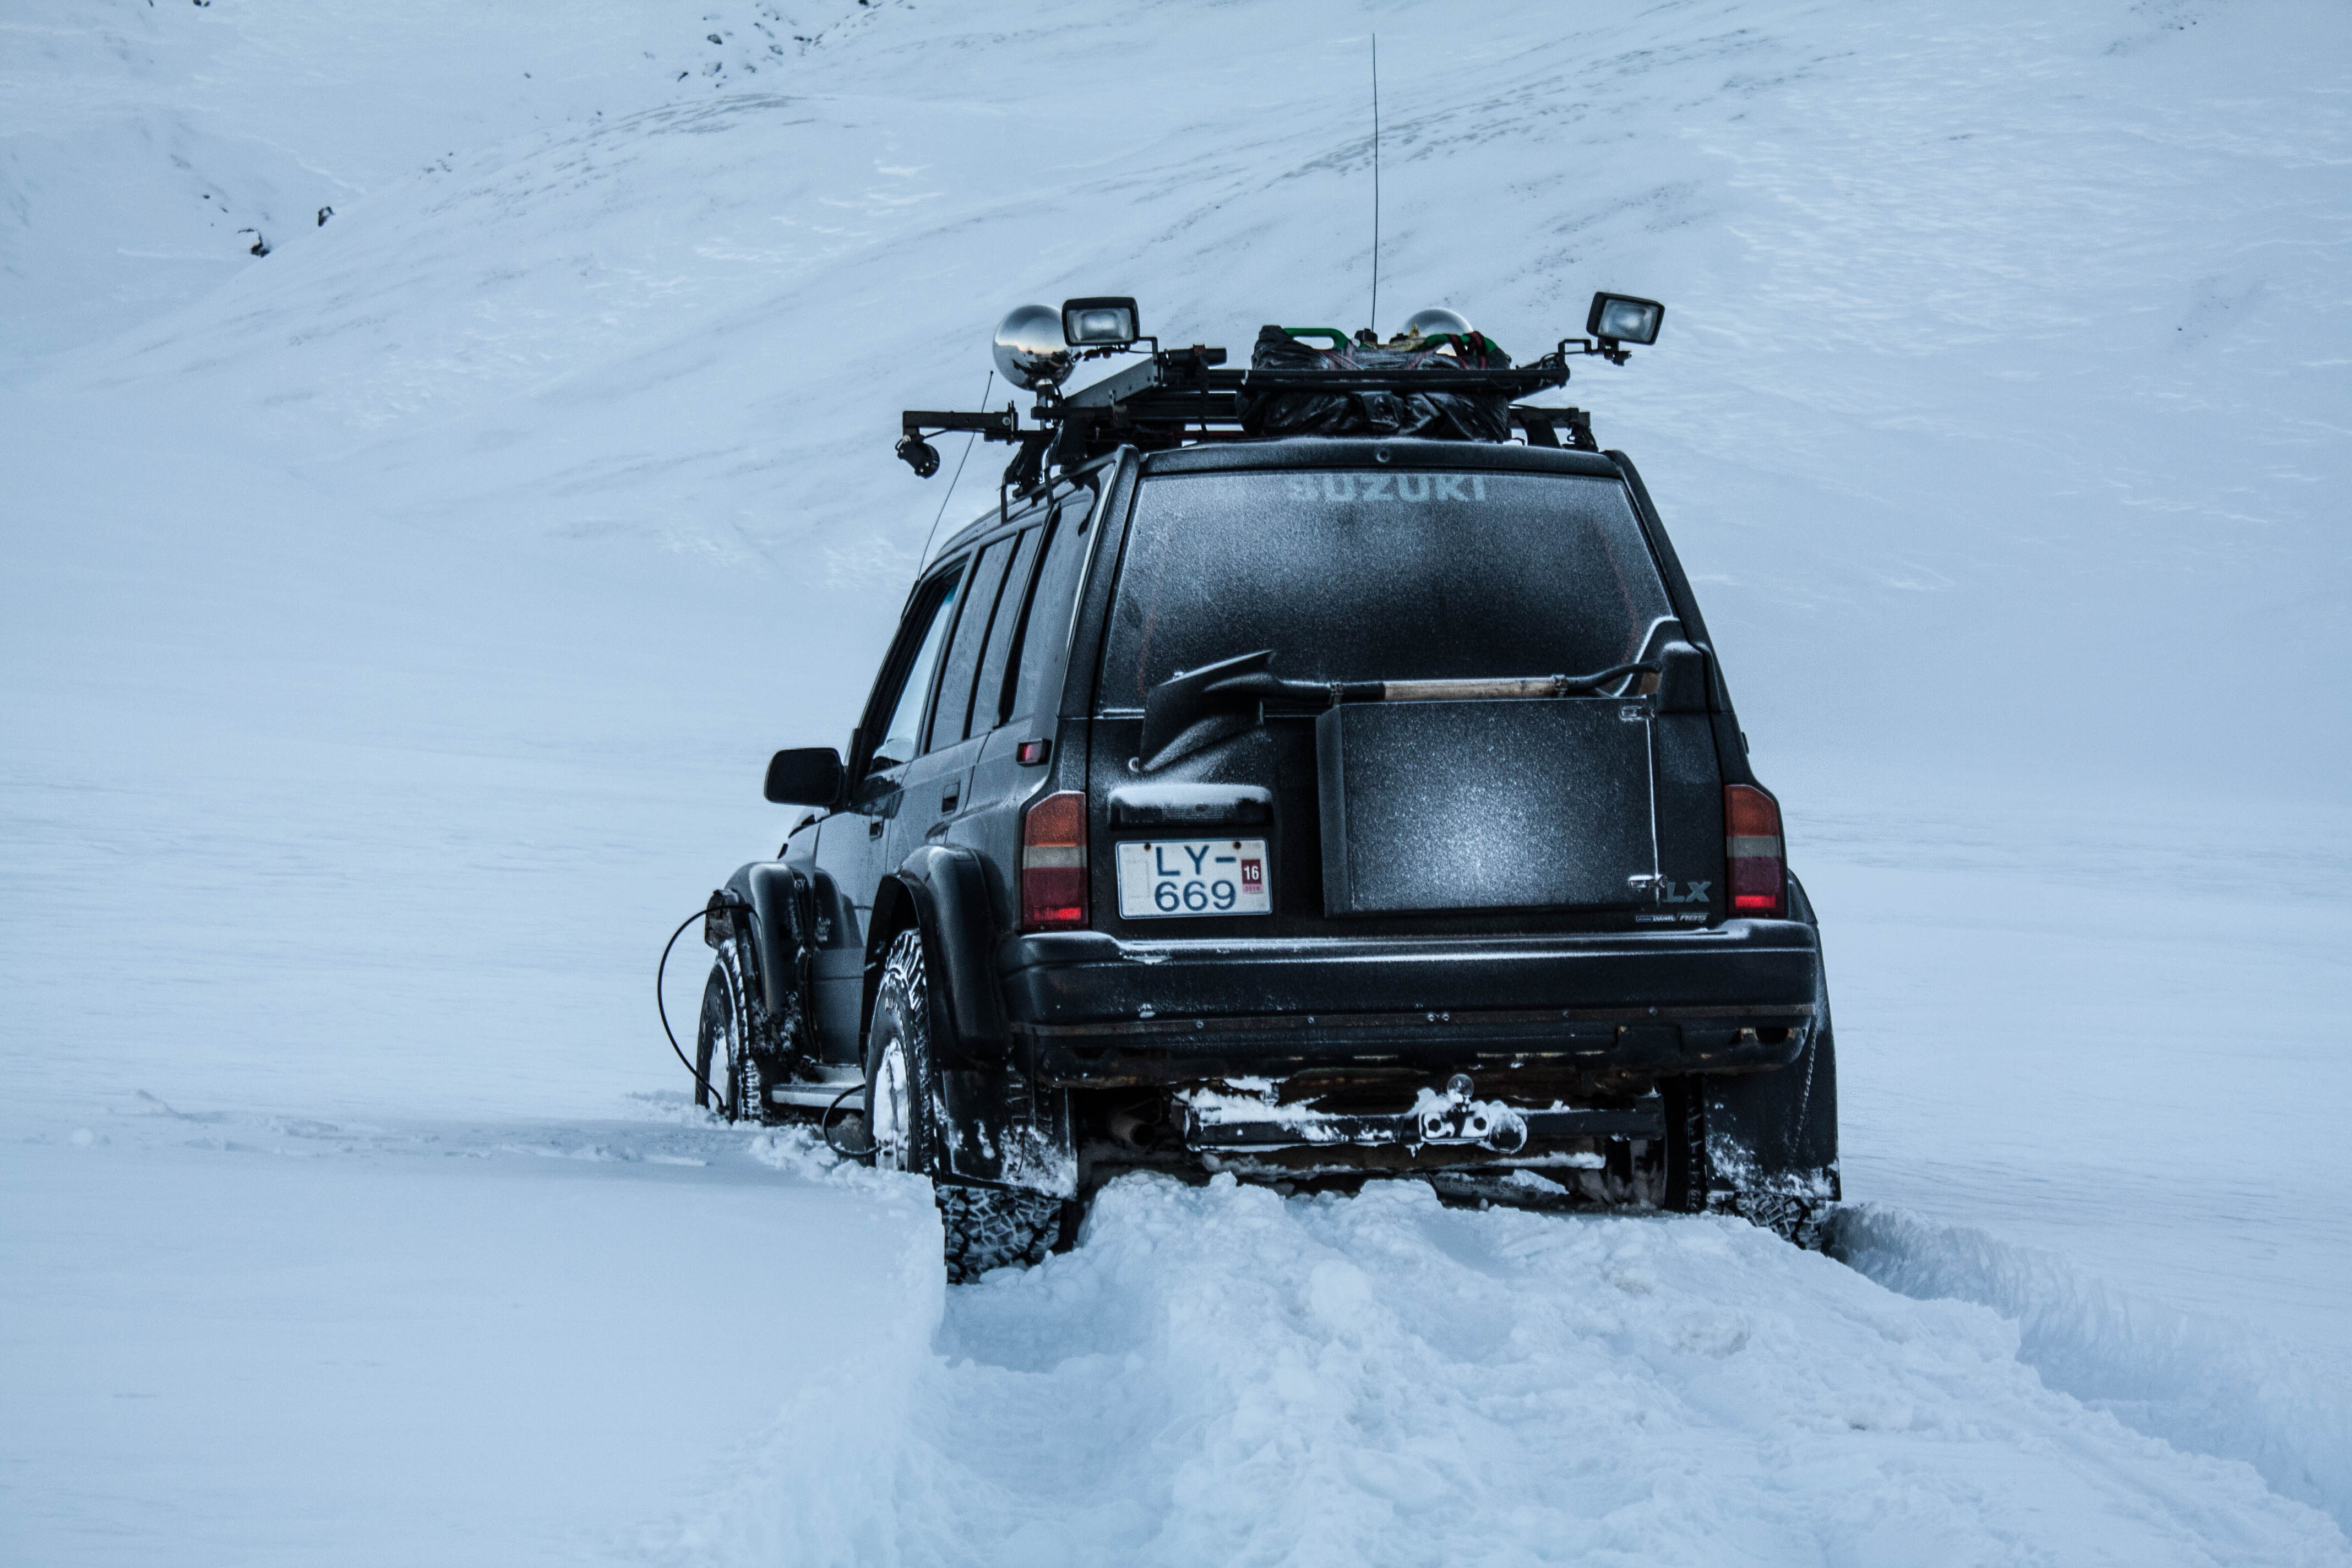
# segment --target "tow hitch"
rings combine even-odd
[[[1416,1121],[1417,1142],[1433,1145],[1466,1144],[1487,1148],[1505,1154],[1516,1152],[1528,1142],[1528,1128],[1521,1114],[1502,1103],[1475,1100],[1475,1084],[1467,1073],[1452,1074],[1440,1093],[1424,1092],[1412,1114]]]

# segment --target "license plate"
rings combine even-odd
[[[1265,839],[1179,839],[1118,843],[1116,847],[1120,916],[1129,920],[1171,917],[1269,914],[1271,910]]]

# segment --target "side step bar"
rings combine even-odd
[[[816,1082],[797,1082],[772,1085],[767,1092],[771,1103],[813,1109],[821,1110],[829,1108],[846,1092],[862,1088],[863,1077],[852,1068],[831,1069],[841,1076]]]

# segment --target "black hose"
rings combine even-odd
[[[667,1019],[664,992],[667,963],[677,940],[695,921],[707,919],[711,910],[708,905],[680,923],[665,945],[656,973],[656,1005],[662,1026],[674,1052],[694,1079],[731,1120],[736,1120],[727,1100],[684,1053]],[[829,1150],[844,1158],[861,1158],[859,1152],[844,1149],[835,1142],[829,1126],[843,1101],[852,1094],[863,1090],[866,1086],[862,1081],[848,1086],[832,1101],[821,1118],[819,1131]]]
[[[733,1109],[727,1100],[703,1075],[701,1070],[686,1055],[677,1040],[667,1016],[664,985],[667,962],[679,936],[696,921],[707,919],[711,910],[708,905],[680,923],[665,946],[656,973],[656,1004],[663,1028],[675,1054],[712,1101],[730,1121],[734,1119]]]
[[[866,1157],[871,1154],[869,1129],[869,1149],[863,1152],[846,1150],[835,1142],[830,1128],[832,1120],[843,1101],[852,1094],[862,1090],[867,1086],[862,1081],[846,1087],[830,1104],[821,1117],[819,1131],[829,1150],[843,1158],[855,1159]]]

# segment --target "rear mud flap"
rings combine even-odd
[[[1819,1245],[1821,1222],[1843,1195],[1838,1162],[1833,1039],[1825,1026],[1794,1063],[1769,1072],[1712,1076],[1698,1079],[1704,1163],[1704,1207],[1710,1212],[1733,1213],[1808,1247]]]
[[[950,1177],[988,1185],[1012,1187],[1062,1198],[1074,1198],[1077,1192],[1077,1167],[1067,1092],[1034,1088],[1025,1076],[1008,1069],[943,1070],[939,1079],[946,1113],[940,1122],[946,1130],[944,1152]]]

